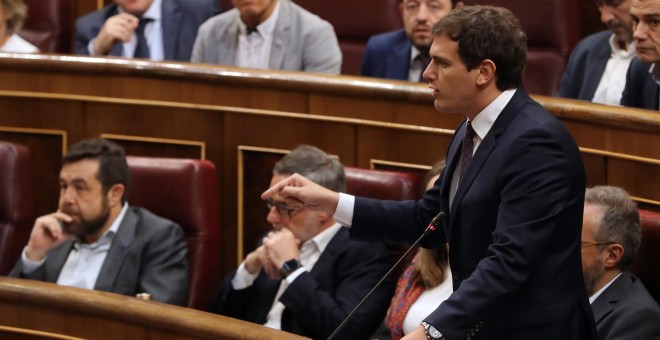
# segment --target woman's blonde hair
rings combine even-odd
[[[25,18],[27,14],[27,7],[22,0],[0,0],[0,4],[5,12],[12,13],[6,23],[7,27],[7,33],[10,34],[18,32],[22,28]]]
[[[448,248],[445,246],[441,248],[432,249],[418,248],[414,270],[414,276],[419,275],[426,288],[432,288],[441,284],[444,280],[446,270],[448,266]],[[436,177],[440,175],[445,166],[445,161],[441,160],[434,164],[425,177],[421,187],[424,192],[426,189]]]

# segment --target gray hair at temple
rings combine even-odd
[[[592,188],[587,189],[585,195],[585,204],[597,205],[603,207],[603,215],[599,224],[594,233],[594,240],[598,242],[613,242],[622,245],[624,249],[624,253],[618,265],[621,270],[626,270],[634,258],[639,248],[641,241],[641,228],[637,204],[632,200],[627,192],[620,188],[612,186],[597,186]]]
[[[312,181],[328,189],[338,192],[345,192],[346,188],[346,180],[343,165],[336,159],[330,156],[318,148],[308,145],[300,145],[276,163],[273,172],[274,174],[289,175],[296,173],[300,174]]]
[[[0,0],[0,4],[5,14],[9,13],[11,14],[7,20],[6,24],[7,26],[7,34],[17,33],[22,27],[25,18],[27,14],[27,7],[22,0]]]

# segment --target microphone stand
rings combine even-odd
[[[445,216],[445,212],[440,211],[432,220],[422,234],[411,246],[397,261],[390,269],[380,280],[367,294],[350,313],[326,340],[331,340],[335,338],[338,333],[343,329],[353,316],[359,308],[367,299],[384,281],[399,265],[403,259],[407,257],[410,251],[418,245],[420,241],[433,231],[435,231],[438,226]]]

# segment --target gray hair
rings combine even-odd
[[[346,180],[343,166],[337,159],[333,158],[321,150],[313,146],[307,145],[300,145],[276,163],[273,172],[274,174],[289,175],[296,173],[300,174],[312,181],[328,189],[338,192],[346,192]]]
[[[613,242],[623,246],[624,252],[618,266],[622,270],[626,270],[634,258],[639,248],[641,241],[641,228],[637,204],[632,200],[627,192],[621,188],[610,186],[597,186],[586,190],[585,199],[585,204],[591,204],[603,207],[604,212],[600,222],[594,233],[594,240],[600,242]]]

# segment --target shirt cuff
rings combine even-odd
[[[251,286],[259,275],[259,272],[254,274],[250,274],[245,268],[244,261],[238,268],[234,277],[231,281],[232,287],[235,290],[239,290],[244,289]]]
[[[339,223],[347,227],[351,227],[353,217],[355,201],[355,196],[343,193],[339,193],[339,198],[337,207],[334,216],[335,220]]]
[[[94,43],[96,39],[97,38],[93,38],[89,43],[87,49],[88,47],[88,52],[90,56],[95,56],[97,55],[94,50]]]
[[[22,263],[22,273],[25,274],[29,274],[31,273],[41,266],[46,261],[47,257],[48,256],[44,257],[41,261],[36,261],[30,260],[27,256],[26,251],[26,247],[24,247],[21,257]]]

